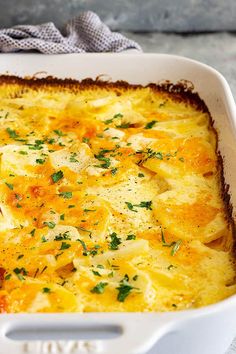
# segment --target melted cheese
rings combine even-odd
[[[208,114],[199,110],[186,99],[176,99],[175,94],[157,91],[149,87],[145,88],[106,86],[101,88],[95,84],[87,87],[77,84],[72,87],[52,85],[30,86],[26,80],[19,84],[11,82],[0,85],[0,176],[0,240],[1,310],[7,312],[30,312],[147,311],[166,311],[199,307],[219,301],[236,292],[234,260],[232,250],[233,240],[231,227],[226,220],[226,214],[222,198],[216,147],[216,136],[211,126]]]

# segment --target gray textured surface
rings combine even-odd
[[[43,0],[39,1],[31,0],[0,0],[0,27],[6,27],[18,24],[35,24],[43,22],[52,21],[58,26],[62,26],[68,19],[77,15],[80,11],[89,10],[97,12],[101,19],[113,29],[135,31],[175,31],[180,32],[193,31],[236,30],[236,0],[133,0],[72,0],[68,1],[64,0]]]
[[[213,67],[222,73],[230,84],[235,100],[236,98],[236,34],[224,33],[205,34],[195,35],[186,35],[184,36],[176,34],[163,34],[159,33],[141,34],[126,33],[127,36],[137,41],[141,45],[144,52],[153,52],[175,54],[184,56],[201,61]]]

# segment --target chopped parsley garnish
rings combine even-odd
[[[68,205],[68,208],[75,208],[75,205]]]
[[[76,158],[77,154],[75,153],[71,153],[71,155],[69,159],[70,162],[79,162]]]
[[[144,128],[146,129],[150,129],[158,122],[155,120],[148,122]]]
[[[150,148],[147,148],[147,149],[143,151],[144,150],[140,150],[136,152],[139,153],[146,154],[146,157],[145,158],[140,160],[138,163],[138,165],[142,164],[143,163],[149,159],[156,158],[160,160],[163,160],[163,153],[159,151],[159,152],[154,151]]]
[[[114,119],[121,118],[124,116],[120,113],[118,113],[114,115],[113,118],[109,119],[104,121],[105,124],[107,125],[112,123]]]
[[[161,228],[161,236],[162,242],[162,246],[167,247],[172,247],[171,252],[171,256],[174,256],[179,249],[182,242],[182,240],[172,241],[174,242],[167,243],[165,239],[163,230]]]
[[[56,134],[61,137],[62,136],[64,135],[61,130],[53,130],[55,134]]]
[[[133,208],[137,207],[135,208],[139,207],[140,208],[146,208],[146,210],[152,210],[152,201],[141,201],[140,204],[133,204],[129,202],[125,202],[126,206],[127,204],[128,209],[134,212],[137,212],[137,210]]]
[[[175,265],[170,264],[167,268],[169,270],[175,267],[173,266]]]
[[[59,195],[61,197],[66,198],[64,199],[68,199],[72,198],[72,192],[60,192]]]
[[[111,168],[111,173],[113,176],[117,174],[118,169],[117,168],[113,168],[112,170]]]
[[[22,281],[22,280],[26,279],[22,276],[25,276],[29,273],[24,269],[26,268],[21,267],[23,268],[17,268],[13,269],[13,272],[17,275],[18,279]]]
[[[121,240],[122,239],[116,236],[118,235],[114,232],[110,235],[111,238],[111,242],[109,244],[109,249],[112,250],[118,250],[118,246],[122,243]]]
[[[101,282],[97,284],[94,288],[90,290],[92,294],[93,293],[100,294],[104,293],[105,287],[109,284],[106,282]]]
[[[41,241],[42,243],[47,242],[47,240],[45,236],[42,236]]]
[[[125,129],[129,128],[131,124],[132,123],[126,122],[128,123],[121,123],[120,125],[116,125],[116,128]]]
[[[179,161],[184,162],[185,161],[183,157],[181,157],[180,156]]]
[[[101,161],[105,162],[100,165],[96,165],[96,167],[106,168],[104,169],[106,169],[110,167],[111,163],[110,158],[104,157],[105,156],[95,155],[95,158],[99,160],[100,161]]]
[[[60,169],[59,171],[52,174],[51,177],[53,182],[56,183],[61,179],[65,176],[64,175],[62,171]]]
[[[54,222],[50,221],[48,222],[44,222],[43,224],[47,226],[51,229],[53,229],[56,225]]]
[[[62,233],[64,234],[60,233],[59,234],[55,236],[54,240],[57,241],[67,240],[71,240],[71,238],[69,234],[69,231],[65,231],[67,232]]]
[[[22,208],[22,207],[18,202],[16,205],[17,208]]]
[[[45,159],[36,159],[36,163],[39,164],[44,164],[45,163]]]
[[[85,209],[82,211],[87,212],[95,212],[97,210],[95,209]]]
[[[19,137],[19,135],[14,131],[16,130],[12,130],[12,129],[8,127],[7,129],[6,127],[6,130],[10,138],[15,139]]]
[[[51,138],[46,141],[50,144],[54,144],[55,143],[55,139]]]
[[[115,114],[113,118],[122,118],[123,116],[124,115],[120,113],[116,113],[118,114]]]
[[[142,173],[138,173],[138,177],[141,178],[145,177],[146,176]]]
[[[60,249],[60,250],[64,250],[70,248],[71,246],[71,245],[65,242],[62,242]]]
[[[134,205],[133,204],[129,202],[125,202],[126,206],[127,204],[128,209],[132,211],[137,212],[137,210],[134,210]]]
[[[83,142],[88,144],[90,140],[88,137],[83,137],[82,139],[82,143]]]
[[[129,236],[128,234],[126,240],[135,240],[136,238],[137,237],[133,234],[129,234]]]
[[[76,226],[77,229],[88,233],[91,234],[88,236],[91,236],[92,232],[91,231],[79,226]]]
[[[9,280],[10,279],[12,275],[11,274],[7,274],[4,279],[7,280]]]
[[[60,220],[64,220],[65,218],[65,214],[61,214],[60,216]]]
[[[87,253],[88,251],[87,247],[84,241],[80,239],[75,240],[79,242],[80,242],[82,246],[84,251],[84,255],[85,255],[89,254]]]
[[[129,277],[126,275],[123,280],[120,281],[119,287],[115,288],[118,290],[117,300],[120,302],[124,302],[125,300],[133,289],[136,289],[131,285],[130,285],[128,281],[129,281]]]
[[[163,154],[160,152],[156,152],[154,151],[150,148],[149,148],[145,151],[147,155],[148,160],[149,159],[154,158],[160,159],[158,160],[163,160]]]
[[[152,204],[152,201],[141,201],[139,205],[135,205],[135,207],[147,208],[145,209],[149,210],[152,210],[152,206],[151,208]]]
[[[43,146],[42,146],[44,143],[44,141],[40,140],[35,140],[35,143],[33,144],[26,144],[29,145],[29,149],[34,150],[39,150],[43,149]]]
[[[18,260],[24,257],[24,255],[22,254],[18,256],[17,259]]]
[[[33,238],[34,237],[36,229],[32,229],[30,232],[30,234]]]
[[[50,293],[51,291],[51,289],[46,287],[45,286],[42,290],[43,293]]]
[[[110,168],[111,163],[110,158],[104,156],[106,153],[111,151],[113,150],[102,149],[99,153],[98,155],[94,155],[96,156],[94,157],[100,161],[101,161],[105,162],[99,166],[95,166],[97,167],[101,167],[107,169],[109,166]]]
[[[182,242],[182,240],[179,240],[175,242],[171,251],[171,256],[174,256],[179,249]]]
[[[93,274],[96,276],[102,277],[101,276],[101,274],[97,271],[92,270]]]
[[[29,154],[25,151],[21,151],[23,150],[19,151],[19,154],[23,155],[27,155]]]
[[[103,122],[107,125],[112,123],[114,118],[106,120]]]
[[[5,182],[6,186],[11,190],[13,190],[14,187],[13,184],[12,184]]]

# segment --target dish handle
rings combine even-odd
[[[103,317],[98,314],[93,314],[93,316],[77,318],[73,317],[69,320],[62,316],[53,315],[46,317],[41,317],[37,315],[31,315],[31,318],[26,315],[19,320],[10,320],[5,323],[0,323],[0,354],[7,354],[68,354],[144,354],[163,336],[171,331],[174,323],[170,317],[161,314],[157,317],[156,315],[150,314],[143,316],[143,314],[135,314],[122,316],[122,314],[115,314],[111,317],[105,315]]]

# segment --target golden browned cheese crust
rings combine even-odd
[[[235,293],[235,269],[233,249],[234,243],[230,207],[223,180],[222,163],[217,152],[217,137],[207,108],[202,100],[186,86],[167,83],[159,86],[153,84],[146,87],[130,85],[124,82],[110,83],[88,80],[81,82],[49,78],[40,80],[1,76],[0,81],[0,240],[0,312],[68,312],[113,311],[168,311],[194,308],[217,302]]]

